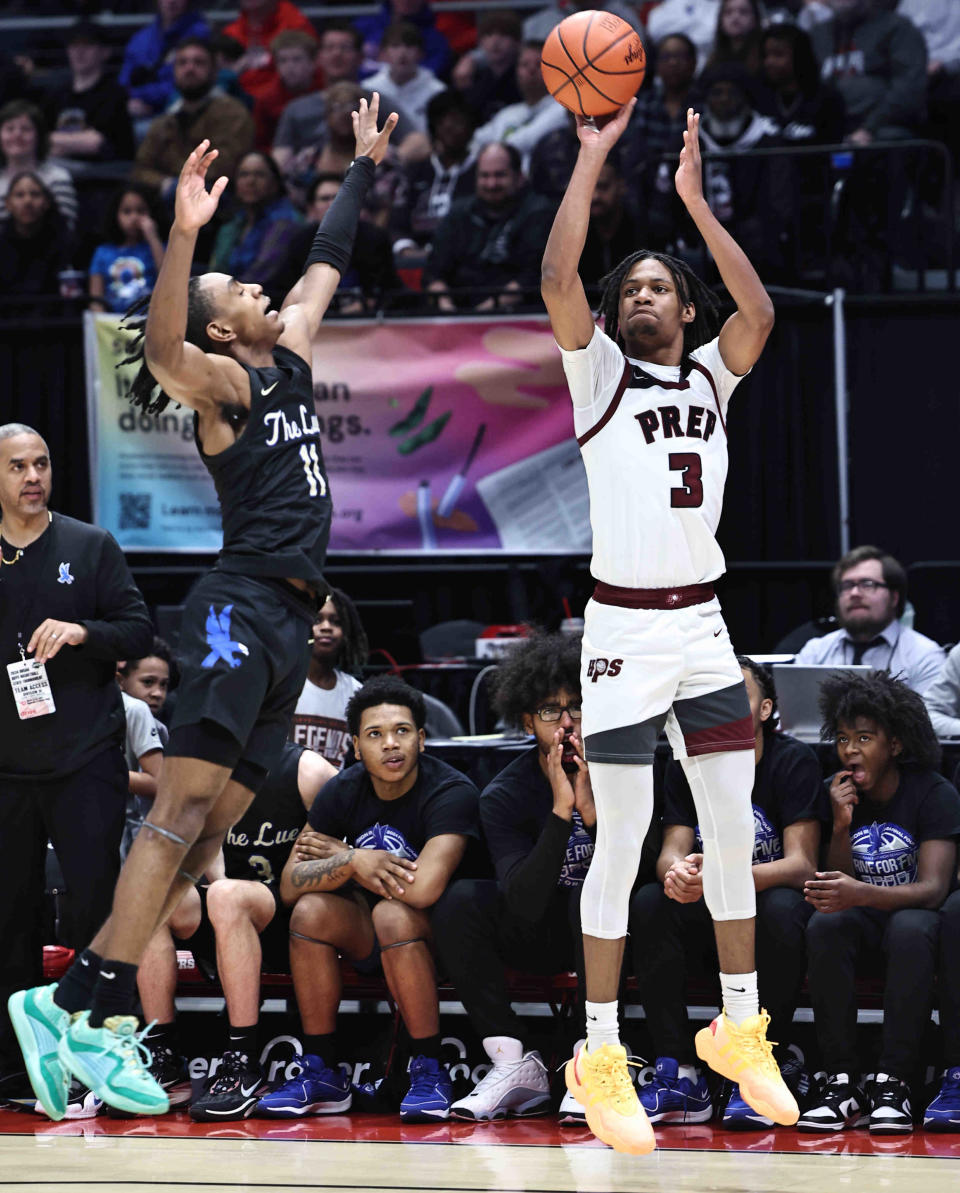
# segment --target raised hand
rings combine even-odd
[[[360,99],[357,111],[352,113],[353,128],[356,141],[355,157],[368,156],[377,164],[382,160],[386,152],[390,136],[398,121],[397,113],[390,113],[386,120],[382,129],[378,130],[379,102],[379,93],[373,92],[369,106],[365,98]]]
[[[636,97],[632,98],[613,115],[599,118],[604,122],[599,126],[593,118],[586,118],[582,116],[576,116],[576,126],[578,139],[585,148],[596,148],[606,155],[624,132],[636,103]]]
[[[835,829],[849,829],[852,822],[854,808],[859,802],[859,796],[852,779],[852,771],[840,771],[833,777],[829,791],[833,816],[833,822]]]
[[[180,173],[175,196],[175,220],[178,226],[187,231],[196,231],[210,220],[216,211],[222,194],[229,180],[224,176],[219,177],[208,192],[206,185],[206,177],[208,169],[218,155],[217,149],[209,149],[210,140],[204,139],[188,157]]]
[[[675,177],[676,192],[686,206],[703,198],[701,160],[699,142],[700,115],[690,107],[687,111],[687,127],[683,135],[684,144],[680,154],[679,164]]]

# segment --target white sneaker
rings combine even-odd
[[[560,1126],[571,1127],[587,1127],[585,1109],[568,1089],[564,1094],[560,1106],[558,1120]]]
[[[489,1037],[482,1040],[485,1050],[493,1063],[493,1068],[481,1079],[470,1093],[452,1104],[449,1112],[457,1118],[475,1121],[485,1121],[508,1117],[533,1115],[547,1111],[550,1105],[550,1090],[547,1070],[538,1052],[534,1051],[523,1053],[520,1041],[505,1037]]]

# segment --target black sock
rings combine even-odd
[[[179,1053],[179,1043],[177,1026],[175,1020],[167,1023],[155,1023],[151,1025],[145,1038],[149,1046],[167,1048],[175,1053]]]
[[[339,1057],[339,1051],[336,1041],[336,1033],[327,1034],[304,1034],[302,1038],[304,1054],[316,1056],[323,1060],[327,1068],[336,1068]]]
[[[227,1050],[241,1053],[246,1056],[248,1060],[254,1063],[258,1062],[257,1036],[258,1032],[258,1024],[242,1027],[229,1026]]]
[[[80,953],[59,983],[53,997],[55,1004],[70,1013],[74,1013],[89,1007],[102,963],[102,959],[88,947]]]
[[[441,1056],[441,1038],[438,1033],[429,1037],[419,1039],[411,1038],[410,1045],[410,1053],[412,1057],[420,1056],[440,1060]]]
[[[93,994],[89,1020],[90,1026],[96,1028],[102,1027],[105,1019],[117,1015],[123,1016],[132,1014],[137,996],[136,980],[138,967],[133,964],[115,960],[102,960]]]

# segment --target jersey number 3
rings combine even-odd
[[[299,454],[302,460],[309,488],[310,497],[325,496],[327,491],[326,483],[320,467],[320,463],[316,443],[311,443],[310,445],[304,444],[299,448]]]
[[[668,459],[670,471],[681,471],[682,488],[671,488],[671,508],[696,508],[703,505],[702,467],[701,457],[696,453],[671,453]]]

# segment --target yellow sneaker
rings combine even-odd
[[[766,1036],[770,1017],[762,1010],[758,1015],[749,1017],[739,1027],[723,1012],[706,1028],[700,1030],[695,1037],[696,1054],[713,1070],[729,1080],[738,1083],[742,1097],[755,1111],[782,1125],[794,1125],[799,1117],[799,1109],[793,1096],[783,1080]]]
[[[629,1071],[624,1047],[604,1044],[594,1053],[588,1055],[585,1045],[581,1046],[565,1066],[565,1078],[568,1091],[584,1108],[588,1127],[598,1139],[620,1152],[638,1155],[648,1154],[656,1148],[654,1134],[646,1114],[638,1099]]]

